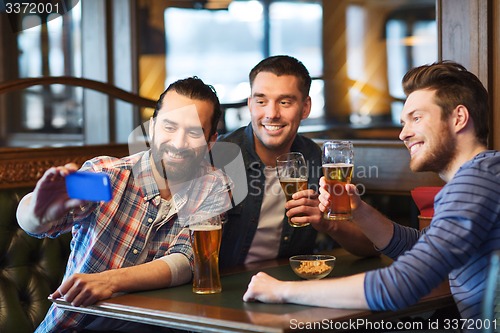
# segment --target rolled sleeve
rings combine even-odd
[[[190,281],[192,276],[192,272],[190,262],[188,258],[184,254],[178,253],[173,253],[163,257],[159,259],[166,263],[169,266],[171,274],[171,282],[169,287],[177,286],[186,283]]]

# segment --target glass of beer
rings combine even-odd
[[[306,190],[308,186],[308,167],[303,155],[297,152],[291,152],[279,156],[277,159],[276,164],[277,175],[284,193],[287,201],[291,200],[293,194],[299,191]],[[291,218],[287,218],[289,223],[292,227],[305,227],[311,223],[295,223],[291,221]],[[298,214],[294,216],[303,216],[303,214]]]
[[[331,196],[330,205],[324,213],[324,218],[330,220],[348,220],[352,219],[350,201],[350,197],[345,188],[345,185],[351,183],[354,166],[354,158],[353,145],[351,141],[326,141],[323,146],[322,167],[327,189]]]
[[[193,292],[199,294],[207,294],[220,293],[222,290],[219,269],[219,255],[222,233],[222,220],[221,216],[216,216],[205,219],[198,219],[194,218],[190,219],[189,227],[191,244],[193,249],[194,257],[193,286]]]

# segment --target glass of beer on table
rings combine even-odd
[[[276,164],[277,175],[284,193],[287,201],[291,200],[294,193],[307,189],[308,185],[308,167],[304,157],[301,153],[295,152],[291,152],[279,156],[277,159]],[[305,227],[311,223],[296,223],[292,222],[290,216],[288,219],[289,224],[293,227]],[[298,214],[294,216],[303,216],[303,214]]]
[[[354,166],[354,160],[353,145],[351,141],[326,141],[323,146],[322,163],[323,174],[326,182],[326,187],[330,195],[330,205],[324,213],[324,218],[328,220],[351,220],[352,216],[351,214],[350,197],[345,188],[345,185],[351,183]]]
[[[219,269],[219,255],[222,233],[222,219],[220,215],[212,217],[206,218],[191,217],[189,224],[190,238],[194,256],[193,285],[193,292],[199,294],[207,294],[220,293],[222,290]]]

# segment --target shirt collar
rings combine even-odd
[[[144,200],[148,201],[153,199],[159,197],[160,193],[158,187],[154,178],[151,163],[150,151],[145,151],[139,162],[134,166],[132,170],[134,178],[136,183],[141,189],[143,196]],[[155,202],[159,204],[159,198]]]
[[[262,166],[264,165],[255,150],[255,139],[253,129],[250,122],[246,127],[244,131],[244,139],[243,146],[245,149],[241,151],[246,156],[246,160],[253,162],[258,162]],[[306,144],[303,138],[297,133],[295,137],[291,147],[291,151],[299,152],[303,152],[307,150]],[[250,168],[252,163],[247,163],[247,169]]]

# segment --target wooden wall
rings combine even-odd
[[[33,149],[29,148],[0,148],[0,189],[30,187],[34,186],[38,180],[49,167],[56,166],[60,166],[72,162],[76,163],[79,166],[88,160],[94,157],[104,155],[118,157],[129,155],[128,145],[97,145],[95,146],[76,147],[42,148]]]
[[[496,0],[438,0],[437,5],[439,26],[440,52],[442,59],[453,60],[462,64],[478,76],[490,93],[491,111],[490,146],[495,149],[500,150],[500,96],[498,92],[500,88],[500,65],[498,61],[500,54],[500,3]]]

